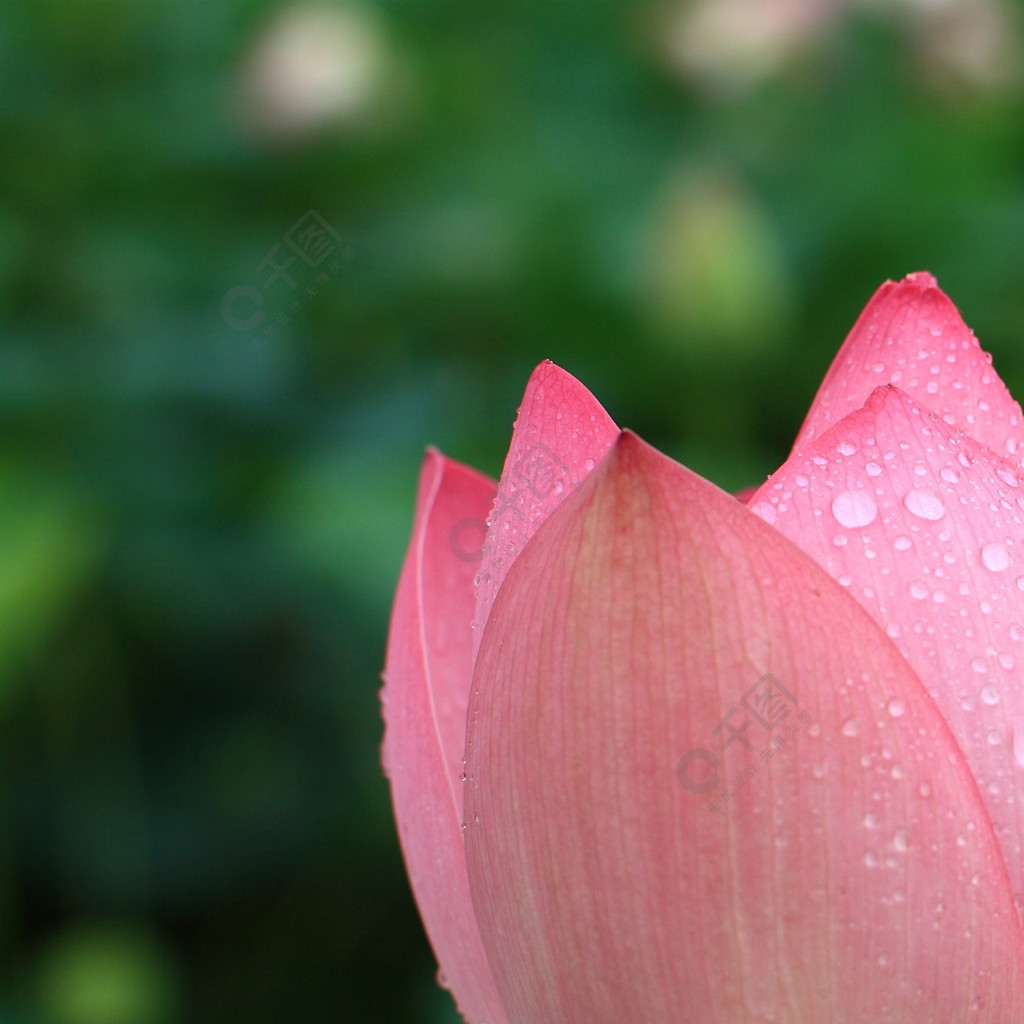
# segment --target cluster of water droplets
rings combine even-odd
[[[813,443],[774,476],[751,509],[803,547],[876,618],[936,699],[971,767],[1019,888],[1024,880],[1024,679],[1019,669],[1024,663],[1024,497],[1017,469],[909,402],[889,394],[875,402],[876,430],[865,429],[868,408],[844,437],[839,429]],[[906,715],[908,694],[887,697],[879,710],[896,720]],[[859,741],[865,723],[850,715],[840,725],[841,736]]]

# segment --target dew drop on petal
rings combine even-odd
[[[881,467],[877,462],[871,461],[865,465],[865,471],[869,476],[876,477],[880,475],[882,471]]]
[[[770,502],[760,501],[751,507],[751,511],[763,520],[770,525],[774,525],[777,517],[775,508]]]
[[[865,491],[851,491],[841,492],[832,502],[832,512],[837,521],[842,525],[848,528],[854,528],[866,526],[873,522],[877,516],[878,510],[875,500]]]
[[[895,538],[893,542],[893,547],[899,551],[906,551],[912,547],[912,541],[910,537],[904,535]]]
[[[856,445],[848,441],[843,441],[837,446],[837,450],[840,454],[848,456],[856,453],[857,449]]]
[[[857,736],[859,729],[859,724],[857,718],[851,717],[846,720],[843,725],[841,730],[843,735],[850,738]]]
[[[991,684],[987,684],[980,692],[980,697],[983,703],[991,706],[997,704],[1000,699],[1000,692],[998,688]]]
[[[913,489],[907,493],[904,499],[904,504],[908,511],[920,518],[933,521],[943,518],[946,510],[941,500],[932,491],[921,489]]]
[[[888,702],[887,709],[891,717],[896,718],[901,717],[906,711],[906,703],[902,698],[894,697]]]
[[[981,558],[985,567],[991,571],[998,572],[1006,569],[1010,563],[1010,558],[1006,548],[1002,544],[996,543],[990,543],[983,546],[981,550]]]
[[[940,475],[943,480],[949,483],[954,484],[959,481],[959,475],[957,471],[951,467],[947,466],[940,471]]]

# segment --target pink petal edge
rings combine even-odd
[[[487,513],[495,492],[495,482],[431,449],[422,467],[413,533],[394,602],[381,698],[386,727],[382,756],[390,784],[402,848],[417,904],[441,969],[441,982],[451,989],[465,1018],[473,1024],[505,1024],[507,1019],[482,946],[469,891],[462,830],[462,762],[472,662],[471,620],[474,604],[473,580],[480,561]]]

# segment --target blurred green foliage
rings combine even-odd
[[[783,458],[830,357],[877,284],[920,268],[935,271],[1018,394],[1024,394],[1024,114],[1018,79],[954,74],[915,39],[913,23],[858,4],[754,78],[723,61],[713,82],[686,68],[666,44],[691,6],[681,0],[288,4],[239,0],[128,3],[42,0],[0,6],[0,735],[0,1020],[30,1024],[150,1024],[361,1020],[453,1024],[405,882],[379,761],[378,689],[390,598],[407,538],[418,463],[426,443],[496,473],[529,369],[549,356],[587,383],[616,419],[728,489],[760,481]],[[289,233],[312,210],[331,253],[322,261],[289,246]],[[284,41],[298,20],[315,26],[289,65]],[[1022,45],[1010,7],[1002,46]]]

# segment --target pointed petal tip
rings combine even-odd
[[[549,384],[560,381],[571,382],[571,384],[589,391],[578,379],[550,359],[544,359],[533,368],[527,383],[526,391],[538,384]]]
[[[913,285],[924,289],[939,288],[936,277],[928,271],[917,271],[906,275],[898,284],[905,285]]]

